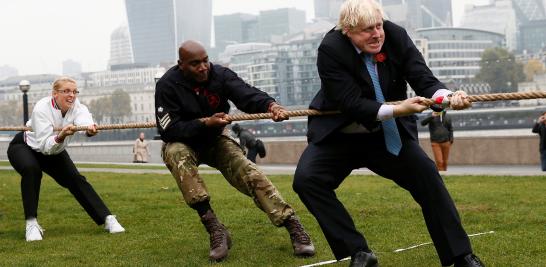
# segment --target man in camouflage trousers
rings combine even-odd
[[[162,155],[163,159],[176,181],[183,195],[185,202],[199,214],[202,222],[210,236],[210,261],[220,261],[226,258],[231,244],[231,237],[224,225],[218,220],[210,205],[210,197],[204,182],[198,173],[198,166],[203,163],[219,170],[231,185],[241,192],[252,197],[256,205],[267,214],[274,226],[284,226],[288,230],[294,251],[295,256],[311,256],[315,254],[315,248],[292,208],[285,201],[272,183],[256,165],[246,158],[240,146],[232,139],[224,134],[225,126],[230,123],[225,117],[230,108],[228,100],[232,101],[240,110],[249,113],[272,112],[274,122],[287,119],[284,108],[275,102],[273,98],[258,89],[247,84],[229,69],[209,62],[207,53],[202,45],[194,41],[188,41],[183,43],[179,49],[179,57],[178,64],[170,69],[156,84],[155,101],[157,126],[163,142]]]

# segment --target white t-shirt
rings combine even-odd
[[[31,127],[32,131],[25,131],[25,142],[33,149],[46,155],[53,155],[61,153],[69,142],[72,136],[67,136],[64,140],[64,142],[56,143],[55,138],[59,132],[52,131],[56,127],[63,127],[70,124],[77,126],[85,126],[94,124],[91,114],[86,106],[80,103],[78,99],[74,100],[74,105],[68,110],[64,117],[63,117],[60,109],[55,102],[51,95],[40,100],[35,104],[31,117],[26,126]]]

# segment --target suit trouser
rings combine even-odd
[[[93,188],[87,181],[85,177],[81,175],[70,158],[66,150],[56,155],[46,155],[35,151],[26,144],[23,139],[23,133],[18,133],[10,144],[7,151],[9,160],[14,169],[22,176],[21,183],[21,189],[25,218],[37,218],[37,212],[42,175],[42,171],[49,175],[60,185],[68,189],[93,220],[99,225],[104,223],[105,217],[111,213]]]
[[[392,155],[386,151],[382,132],[368,134],[341,134],[319,144],[310,143],[303,153],[297,166],[293,186],[302,201],[317,220],[336,258],[340,259],[350,256],[359,250],[369,250],[368,245],[363,235],[356,230],[353,220],[343,205],[338,199],[334,191],[354,169],[366,167],[379,175],[392,180],[400,186],[409,191],[413,198],[420,206],[429,232],[441,261],[442,265],[451,265],[456,256],[464,255],[472,252],[469,239],[461,224],[459,216],[452,200],[433,161],[428,158],[417,142],[406,136],[402,137],[403,147],[398,157]]]

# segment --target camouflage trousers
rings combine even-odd
[[[211,145],[204,149],[197,151],[186,145],[179,142],[167,143],[162,146],[162,158],[175,179],[186,203],[189,205],[209,200],[210,197],[205,184],[198,172],[198,166],[202,163],[206,164],[219,170],[228,182],[239,191],[247,195],[252,197],[256,205],[267,214],[272,223],[277,226],[281,226],[285,219],[294,214],[294,211],[289,204],[285,202],[276,188],[263,172],[257,169],[257,166],[245,157],[241,148],[234,140],[221,134]]]

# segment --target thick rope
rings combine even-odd
[[[467,99],[471,102],[481,102],[505,100],[516,100],[531,99],[546,98],[546,91],[534,91],[532,92],[501,93],[492,94],[474,95],[469,95]],[[228,115],[227,120],[232,121],[251,120],[264,119],[268,119],[272,118],[272,113],[257,113],[255,114],[244,114]],[[288,117],[307,116],[327,115],[338,114],[341,112],[337,111],[329,111],[307,110],[297,110],[293,111],[286,111]],[[423,105],[430,106],[435,103],[435,99],[426,99],[423,101]],[[386,103],[394,105],[402,103],[404,101],[396,101],[394,102],[388,102]]]
[[[473,95],[469,95],[467,99],[471,102],[481,102],[505,100],[516,100],[531,99],[546,98],[546,91],[534,91],[532,92],[498,93],[494,94]],[[129,129],[138,128],[152,128],[156,127],[156,122],[146,122],[144,123],[136,123],[114,124],[97,125],[97,130]],[[243,114],[227,115],[227,120],[232,122],[235,121],[270,119],[272,118],[272,113],[256,113],[254,114]],[[329,111],[307,110],[294,110],[285,112],[288,117],[311,116],[315,116],[340,114],[340,111]],[[31,127],[11,126],[6,127],[0,127],[0,131],[30,131]],[[87,126],[74,126],[74,131],[83,131],[87,129]],[[429,106],[436,102],[432,99],[427,99],[422,103]],[[397,101],[395,102],[387,102],[387,104],[399,104],[403,101]],[[63,129],[55,126],[54,131],[60,131]]]

